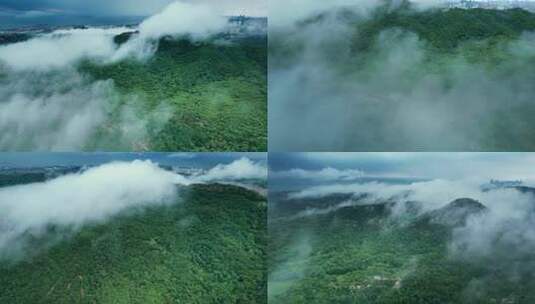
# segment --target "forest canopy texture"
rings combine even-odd
[[[205,6],[175,1],[160,12],[134,25],[110,26],[39,27],[28,29],[24,28],[0,33],[0,149],[7,151],[263,151],[267,149],[267,18],[225,17]]]
[[[274,150],[359,151],[481,151],[510,151],[531,150],[534,146],[533,119],[535,89],[532,84],[535,77],[535,14],[521,9],[506,10],[422,8],[405,1],[383,1],[382,5],[366,10],[355,7],[338,7],[302,19],[292,24],[273,25],[270,31],[270,129],[273,140],[270,144]]]
[[[252,191],[240,187],[217,184],[201,184],[180,188],[180,199],[173,203],[145,208],[130,209],[106,221],[84,226],[73,234],[59,226],[49,226],[45,235],[28,241],[28,254],[22,259],[0,260],[0,302],[9,303],[266,303],[266,279],[265,248],[267,235],[265,198]],[[19,177],[18,182],[30,181],[30,177]]]

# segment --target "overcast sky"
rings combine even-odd
[[[354,169],[362,171],[364,175],[371,176],[428,178],[433,179],[498,179],[520,179],[528,181],[535,181],[535,153],[296,153],[292,154],[280,153],[270,153],[269,160],[270,168],[277,171],[288,170],[298,168],[313,171],[328,167],[339,169]]]
[[[35,18],[54,15],[79,15],[102,16],[146,16],[151,15],[161,10],[170,3],[175,2],[175,0],[74,0],[0,0],[0,14],[10,16],[16,16],[20,18]],[[267,16],[267,0],[181,0],[184,2],[207,4],[227,15],[245,14],[255,16]]]
[[[49,152],[37,153],[0,153],[0,169],[3,167],[35,167],[58,166],[70,166],[97,165],[114,161],[150,160],[163,165],[170,165],[190,167],[198,167],[209,168],[221,163],[227,164],[243,157],[262,163],[266,161],[266,153],[47,153]]]

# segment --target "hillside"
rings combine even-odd
[[[246,18],[242,21],[231,21],[215,34],[201,38],[192,34],[167,32],[148,38],[135,27],[66,27],[44,32],[19,30],[15,33],[0,33],[0,109],[3,114],[0,124],[0,149],[7,151],[200,151],[241,151],[264,152],[267,146],[267,21],[262,18]]]
[[[375,13],[374,17],[359,24],[359,37],[354,41],[356,50],[362,50],[368,48],[381,31],[393,28],[398,28],[415,33],[423,40],[427,42],[433,47],[442,51],[451,51],[467,42],[483,41],[489,39],[494,43],[500,40],[510,40],[518,38],[523,32],[535,30],[535,14],[521,9],[499,10],[475,9],[438,9],[422,11],[413,11],[410,6],[395,10],[380,10]]]
[[[278,99],[272,99],[270,132],[277,138],[272,144],[275,149],[334,151],[531,151],[535,146],[535,137],[533,121],[535,90],[532,85],[534,77],[535,51],[534,44],[535,14],[521,9],[502,10],[466,9],[438,9],[418,10],[406,4],[394,8],[387,6],[377,8],[367,15],[358,14],[349,8],[335,9],[303,21],[293,28],[278,29],[270,37],[270,70],[274,76],[270,82],[270,92]],[[301,89],[296,90],[287,83],[297,86]]]
[[[532,303],[535,299],[535,279],[530,271],[534,255],[523,251],[521,244],[514,245],[503,240],[494,244],[488,255],[456,255],[452,250],[453,240],[464,230],[457,230],[467,216],[479,214],[485,207],[479,202],[469,199],[458,199],[442,208],[411,219],[394,217],[392,213],[393,206],[388,203],[347,207],[324,214],[318,214],[299,218],[280,218],[270,222],[269,259],[269,298],[277,303],[361,303],[365,304],[414,303],[439,303],[443,304],[466,303]],[[452,217],[458,216],[463,218],[452,222]],[[326,197],[325,202],[336,199]],[[287,206],[296,202],[286,201]],[[308,206],[301,204],[303,210]]]
[[[144,210],[131,210],[107,222],[85,227],[78,232],[61,239],[61,230],[51,227],[50,238],[59,237],[60,241],[45,250],[34,251],[31,256],[20,262],[5,261],[0,263],[0,302],[5,303],[266,303],[265,245],[266,241],[266,199],[253,192],[234,186],[212,184],[208,185],[195,185],[181,189],[181,200],[166,207],[154,207]],[[34,240],[37,248],[43,248],[36,245],[47,240]]]
[[[267,142],[267,36],[254,36],[240,39],[232,43],[211,41],[194,43],[187,39],[178,39],[164,38],[160,41],[155,55],[147,61],[127,60],[115,64],[97,65],[85,61],[79,69],[97,80],[112,80],[119,91],[125,95],[138,95],[144,103],[136,106],[139,113],[148,112],[163,104],[165,112],[154,118],[149,127],[149,142],[139,144],[136,150],[166,151],[265,151]],[[113,118],[120,114],[111,111],[111,121],[100,129],[86,149],[102,148],[120,150],[113,134],[118,131]],[[115,41],[120,43],[123,38],[117,36]],[[169,118],[162,123],[163,116]]]

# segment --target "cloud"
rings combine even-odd
[[[129,162],[111,162],[76,173],[62,176],[44,182],[0,188],[0,259],[17,259],[26,256],[29,238],[56,241],[56,236],[51,231],[60,233],[59,239],[77,231],[83,226],[105,222],[126,211],[151,206],[177,203],[180,198],[177,185],[187,186],[198,183],[220,182],[252,178],[266,179],[266,168],[243,157],[229,164],[219,164],[203,174],[188,177],[163,169],[157,164],[149,160],[136,160]],[[260,190],[244,184],[244,187],[256,191]]]
[[[57,13],[53,11],[52,11],[30,10],[29,11],[25,11],[20,14],[16,15],[17,18],[33,18],[48,17],[53,16]]]
[[[120,94],[116,89],[112,81],[92,81],[73,70],[68,69],[57,72],[13,72],[0,85],[0,149],[7,151],[34,150],[45,151],[78,151],[86,149],[91,141],[97,148],[112,136],[117,146],[130,147],[129,149],[146,150],[148,131],[149,126],[157,130],[165,124],[171,112],[164,101],[151,110],[140,108],[141,101],[137,96]],[[107,133],[102,133],[98,140],[94,135],[111,121],[110,111],[116,115],[113,119],[113,126],[106,128]]]
[[[438,179],[446,179],[455,180],[461,176],[465,178],[486,181],[493,179],[508,179],[513,180],[520,179],[526,184],[535,185],[535,175],[532,168],[535,163],[535,155],[531,153],[510,153],[506,152],[478,153],[474,152],[436,153],[419,152],[403,153],[332,153],[322,152],[320,153],[274,153],[269,156],[270,168],[275,171],[272,177],[278,177],[278,171],[288,171],[292,168],[308,168],[310,175],[318,174],[322,170],[331,167],[341,171],[349,169],[363,171],[363,177],[372,178]]]
[[[122,60],[130,56],[145,59],[153,55],[157,48],[157,41],[164,36],[181,36],[186,35],[196,40],[200,40],[225,30],[228,23],[225,17],[208,5],[175,2],[170,4],[160,12],[144,20],[138,27],[139,34],[135,35],[126,43],[119,47],[114,42],[114,37],[124,32],[133,32],[132,28],[121,27],[78,29],[61,29],[48,34],[40,35],[27,41],[0,46],[0,62],[15,71],[28,70],[38,70],[43,71],[70,67],[84,59],[88,59],[100,64],[106,64]]]
[[[3,100],[0,104],[0,147],[4,150],[15,150],[29,148],[36,150],[71,150],[83,147],[87,140],[92,135],[96,128],[106,120],[105,113],[105,104],[114,94],[112,82],[102,81],[88,84],[78,73],[68,73],[63,77],[49,77],[50,81],[61,80],[61,84],[55,86],[47,81],[44,85],[30,76],[14,79],[9,83],[0,85],[0,96]],[[36,95],[30,94],[31,90],[38,91],[42,90],[42,94]]]
[[[535,234],[532,228],[535,223],[535,197],[533,193],[523,192],[513,188],[500,188],[489,191],[482,190],[481,183],[474,180],[434,180],[425,182],[418,182],[410,184],[388,184],[376,182],[353,184],[335,184],[312,187],[290,194],[288,199],[308,199],[324,197],[333,194],[354,194],[355,198],[328,207],[307,209],[290,216],[285,220],[329,214],[343,208],[359,205],[363,205],[391,203],[391,218],[395,220],[402,219],[401,224],[406,224],[407,217],[415,221],[419,216],[444,207],[453,201],[460,198],[471,198],[481,203],[487,208],[487,212],[483,213],[470,215],[463,226],[453,227],[451,238],[448,244],[449,252],[452,258],[479,260],[483,258],[498,260],[502,259],[499,267],[510,268],[502,260],[511,261],[520,259],[530,254],[535,250]],[[409,209],[409,203],[418,202],[420,210]]]
[[[352,169],[348,169],[340,170],[330,167],[328,167],[323,169],[314,171],[315,170],[305,170],[297,168],[286,171],[275,171],[269,174],[275,178],[294,178],[299,179],[326,180],[332,180],[336,181],[353,180],[363,177],[365,173],[363,171]]]
[[[160,13],[149,18],[139,25],[139,33],[122,46],[118,46],[113,42],[116,35],[134,30],[124,27],[78,29],[60,29],[47,34],[41,34],[27,41],[0,46],[0,68],[6,76],[0,82],[0,148],[4,150],[45,150],[64,151],[81,150],[92,144],[99,148],[101,143],[91,141],[97,132],[110,124],[106,129],[116,137],[121,148],[140,150],[148,150],[147,137],[149,126],[155,132],[165,125],[174,110],[163,100],[152,109],[142,108],[143,102],[139,96],[118,93],[112,81],[93,81],[77,72],[78,64],[83,60],[90,60],[93,64],[104,65],[132,57],[144,60],[153,55],[157,48],[159,38],[166,36],[188,35],[194,39],[201,39],[225,29],[228,21],[209,6],[176,2],[171,4]]]
[[[436,209],[443,206],[462,195],[462,193],[469,194],[473,194],[472,187],[466,188],[464,183],[460,183],[443,180],[432,180],[434,181],[419,182],[408,184],[389,184],[378,182],[371,182],[347,184],[333,184],[314,186],[290,194],[289,199],[321,198],[334,194],[370,194],[367,200],[371,203],[381,203],[394,198],[401,199],[405,201],[425,201],[428,210]]]
[[[167,157],[172,158],[188,159],[192,159],[196,157],[196,154],[194,153],[183,152],[179,152],[177,153],[172,153],[167,155]]]
[[[508,197],[518,197],[519,192],[513,189],[504,189],[488,192],[482,191],[481,186],[485,181],[479,180],[445,180],[437,179],[428,181],[416,182],[408,184],[396,184],[377,182],[370,182],[347,184],[333,184],[314,186],[290,194],[288,198],[293,199],[320,198],[335,194],[353,194],[357,196],[363,194],[368,194],[368,196],[360,201],[365,204],[383,203],[387,201],[392,201],[402,205],[407,202],[418,202],[422,203],[422,213],[441,208],[458,198],[467,197],[477,200],[486,204],[495,204],[498,206],[502,201]]]
[[[130,208],[162,204],[175,203],[177,196],[176,184],[190,184],[184,177],[161,169],[155,164],[149,161],[134,161],[129,163],[123,162],[117,162],[102,165],[77,174],[66,175],[43,183],[39,183],[17,186],[0,188],[0,258],[6,258],[13,254],[18,254],[25,245],[24,239],[30,236],[37,237],[45,235],[52,225],[75,231],[86,224],[103,222],[120,213]]]
[[[282,253],[278,250],[275,252],[278,253],[277,260],[282,262],[274,269],[269,274],[268,283],[268,296],[269,302],[275,301],[278,296],[282,295],[306,276],[306,272],[309,266],[310,260],[313,250],[312,244],[314,239],[312,235],[308,232],[303,230],[298,232],[292,239],[289,247]]]
[[[308,208],[284,219],[288,221],[292,221],[296,219],[311,217],[316,216],[329,214],[337,211],[344,208],[361,205],[362,203],[358,201],[352,200],[347,200],[342,202],[328,207],[320,208]]]
[[[180,35],[189,34],[196,36],[204,37],[222,30],[227,22],[226,18],[220,15],[209,6],[205,5],[183,3],[181,2],[175,2],[168,6],[161,12],[148,18],[139,25],[140,37],[147,38],[158,39],[165,35]]]
[[[23,1],[7,0],[2,0],[0,4],[4,9],[17,10],[60,10],[66,13],[76,15],[109,16],[145,16],[155,14],[167,5],[176,0],[153,0],[149,1],[137,0],[116,0],[112,1],[100,0],[87,1],[81,0],[27,0]],[[190,0],[181,2],[207,5],[224,14],[245,14],[264,16],[267,14],[267,0],[221,0],[217,1],[209,0]]]
[[[154,45],[155,41],[165,36],[180,36],[187,35],[196,40],[205,39],[212,35],[223,31],[228,23],[226,18],[208,5],[192,4],[181,2],[174,2],[166,7],[159,13],[148,18],[141,23],[138,28],[139,34],[135,36],[126,43],[122,45],[112,57],[113,61],[121,60],[129,56],[134,56],[141,59],[147,58],[153,54],[156,48]]]
[[[112,28],[108,29],[94,28],[82,30],[78,29],[64,30],[59,30],[22,42],[0,46],[0,62],[12,69],[16,71],[27,70],[37,70],[41,71],[69,67],[83,59],[89,59],[101,62],[111,57],[116,52],[116,47],[113,41],[113,37],[118,34],[129,31],[131,29],[123,28]]]
[[[341,167],[344,162],[352,164],[362,158],[362,163],[380,161],[388,163],[386,172],[414,173],[433,176],[447,176],[451,179],[438,178],[409,184],[390,182],[369,182],[351,183],[341,180],[332,180],[316,185],[307,178],[293,177],[295,184],[307,184],[306,188],[291,193],[284,202],[293,213],[283,213],[273,221],[305,221],[311,223],[319,217],[331,214],[334,221],[343,213],[345,208],[351,208],[351,214],[363,210],[363,206],[384,204],[389,212],[389,217],[376,223],[385,223],[384,229],[405,229],[427,231],[444,238],[444,252],[449,260],[472,266],[490,265],[491,272],[473,275],[469,285],[480,284],[477,295],[488,292],[485,287],[496,280],[496,273],[500,278],[518,282],[531,277],[529,264],[535,249],[535,192],[522,189],[481,187],[488,184],[488,178],[515,178],[533,177],[533,153],[408,153],[380,155],[355,153],[349,154],[302,154],[301,157],[321,162],[325,165],[336,163]],[[485,212],[476,212],[479,208],[471,206],[462,211],[459,206],[453,207],[450,203],[461,198],[472,198],[485,206]],[[423,221],[428,216],[435,216],[431,226],[426,226]],[[449,223],[443,219],[450,216],[456,218]],[[449,227],[439,228],[433,225],[441,223]],[[474,294],[468,285],[469,294]],[[466,221],[460,219],[467,214]],[[343,196],[335,194],[348,194]]]
[[[530,106],[535,91],[529,80],[534,72],[526,68],[533,57],[534,35],[526,34],[515,41],[507,42],[495,46],[503,60],[499,64],[468,59],[471,48],[482,47],[476,44],[461,45],[453,54],[441,54],[415,33],[393,28],[383,31],[369,46],[369,50],[360,50],[356,45],[361,36],[369,34],[353,22],[357,16],[349,21],[332,12],[321,19],[306,23],[299,23],[298,27],[286,26],[270,30],[269,93],[270,98],[269,133],[273,136],[269,146],[272,151],[405,151],[409,150],[428,151],[463,151],[504,150],[512,144],[521,150],[530,150],[530,143],[524,140],[529,118],[522,110]],[[270,19],[270,26],[277,22]]]
[[[374,9],[388,2],[385,0],[333,0],[329,1],[313,0],[271,0],[269,3],[269,13],[270,25],[277,29],[283,27],[291,27],[304,20],[329,11],[333,11],[342,8],[351,10],[355,13],[362,16],[366,16]],[[422,9],[426,9],[441,3],[441,0],[410,0],[415,7]],[[401,0],[392,0],[390,6],[395,7],[404,1]]]
[[[193,177],[193,180],[199,182],[205,182],[223,180],[257,179],[267,179],[267,168],[259,163],[255,163],[248,158],[242,158],[231,163],[226,165],[220,164],[209,170],[201,175]]]
[[[535,248],[535,233],[532,228],[535,223],[535,198],[533,194],[523,193],[510,189],[509,190],[491,191],[481,202],[491,211],[481,216],[473,216],[469,218],[465,226],[454,229],[449,247],[451,254],[455,257],[472,259],[489,258],[503,258],[504,253],[509,256],[506,259],[512,259],[531,254]]]

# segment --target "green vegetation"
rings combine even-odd
[[[30,39],[31,38],[31,34],[19,33],[0,33],[0,45],[4,45],[13,43],[22,42]]]
[[[461,257],[453,255],[449,249],[453,226],[435,224],[424,217],[404,219],[403,224],[391,215],[391,209],[385,204],[347,207],[329,213],[298,218],[280,217],[273,220],[270,212],[269,267],[269,296],[273,303],[340,303],[379,304],[402,303],[406,304],[503,303],[533,303],[535,299],[535,278],[531,272],[534,258],[533,253],[516,254],[514,247],[501,248],[496,246],[488,257]],[[330,196],[316,202],[296,201],[285,201],[276,207],[278,214],[287,214],[286,205],[299,205],[302,211],[322,201],[324,207],[341,201]]]
[[[465,132],[471,140],[471,146],[464,146],[465,150],[489,150],[493,151],[530,150],[535,146],[535,135],[531,117],[535,109],[532,102],[535,92],[529,83],[534,80],[535,50],[530,32],[535,31],[535,14],[521,9],[506,10],[462,9],[414,11],[408,7],[393,11],[376,14],[373,18],[358,25],[358,33],[353,41],[352,51],[365,54],[356,64],[362,67],[365,61],[379,62],[385,59],[385,50],[379,48],[390,48],[406,39],[410,39],[409,33],[415,34],[418,40],[419,48],[423,51],[421,59],[405,71],[406,79],[400,81],[403,91],[418,88],[420,84],[433,77],[439,79],[439,99],[450,94],[466,100],[467,108],[477,112],[470,116],[477,121],[477,129],[469,125],[455,132]],[[449,130],[455,130],[455,124],[466,124],[466,119],[471,119],[458,113],[459,121],[451,125]],[[379,37],[390,31],[389,42],[378,42]],[[374,73],[381,64],[365,68],[370,73]],[[489,96],[477,90],[492,92]],[[391,31],[402,31],[395,34]],[[417,57],[419,53],[412,53]]]
[[[390,28],[400,28],[417,34],[419,38],[427,42],[435,48],[444,51],[451,51],[466,42],[490,39],[494,42],[501,39],[508,40],[517,38],[525,31],[535,31],[535,18],[534,14],[521,9],[501,10],[471,9],[459,9],[415,11],[409,6],[402,6],[402,8],[394,10],[378,10],[373,17],[359,24],[359,39],[354,41],[356,49],[367,49],[382,30]]]
[[[6,261],[0,263],[0,303],[204,303],[266,303],[266,265],[265,260],[267,239],[265,198],[245,189],[226,185],[212,184],[208,185],[195,185],[181,189],[181,200],[172,205],[155,207],[142,210],[131,210],[105,223],[98,223],[84,228],[46,250],[35,253],[32,257],[14,264]]]
[[[20,173],[15,175],[11,173],[0,172],[0,188],[3,187],[26,184],[45,181],[47,178],[45,172],[38,172]]]
[[[531,118],[535,112],[533,101],[535,73],[535,14],[524,10],[444,9],[417,10],[406,4],[395,7],[385,5],[364,16],[346,8],[328,12],[307,20],[296,27],[270,35],[270,69],[283,77],[299,75],[285,81],[279,81],[274,89],[281,97],[274,116],[296,117],[298,112],[304,117],[319,117],[337,124],[325,124],[330,132],[315,127],[318,123],[302,118],[302,125],[289,123],[280,128],[273,127],[273,134],[288,139],[284,142],[295,143],[294,151],[313,144],[314,150],[384,151],[532,151],[535,147],[535,126]],[[317,134],[337,134],[337,147],[325,145],[330,141]],[[304,93],[296,92],[286,88],[283,84],[291,81],[298,83]],[[312,74],[315,66],[320,66],[324,73]],[[296,138],[303,137],[308,140],[292,141],[289,134]],[[299,107],[294,106],[298,101],[304,104]],[[310,70],[306,76],[298,73]],[[317,33],[313,37],[304,33]],[[420,125],[429,126],[424,131]]]
[[[231,42],[223,42],[211,41],[194,43],[189,40],[164,38],[160,41],[156,54],[145,62],[132,59],[109,65],[99,65],[88,62],[81,63],[80,70],[95,79],[102,80],[112,79],[124,98],[110,105],[110,122],[99,129],[92,142],[88,145],[87,150],[101,149],[112,150],[131,149],[157,151],[266,151],[267,144],[267,37],[244,38]],[[119,143],[116,136],[121,131],[115,122],[119,119],[121,106],[128,102],[133,109],[138,118],[148,121],[148,142],[133,143],[135,147],[124,147],[132,143]],[[121,42],[127,38],[117,36],[116,41]],[[152,116],[145,114],[155,112]]]

